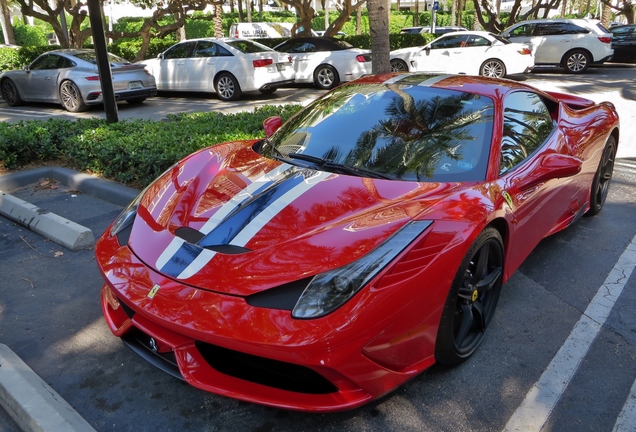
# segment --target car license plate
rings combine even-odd
[[[277,63],[277,67],[278,71],[282,71],[285,70],[286,66],[286,64],[284,63]]]
[[[128,83],[128,89],[130,90],[141,89],[142,87],[141,81],[133,81]]]

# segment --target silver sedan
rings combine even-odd
[[[86,111],[90,105],[103,104],[102,91],[97,65],[96,53],[92,50],[78,49],[64,49],[47,52],[39,56],[29,65],[20,70],[7,71],[0,75],[0,89],[3,99],[11,106],[16,106],[24,102],[47,102],[60,104],[70,112]],[[142,103],[147,97],[156,95],[157,91],[155,79],[140,65],[133,64],[113,54],[108,53],[116,101],[124,100],[132,104]]]

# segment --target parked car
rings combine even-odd
[[[478,348],[492,322],[502,287],[542,239],[568,227],[584,214],[599,214],[608,194],[618,142],[618,114],[610,102],[597,103],[577,96],[541,91],[519,82],[472,76],[393,73],[367,76],[342,85],[308,105],[284,125],[280,117],[265,120],[265,138],[214,145],[184,158],[155,180],[115,219],[95,245],[96,262],[105,282],[101,290],[102,310],[109,329],[144,359],[200,389],[246,401],[287,409],[321,412],[350,409],[380,398],[437,362],[453,366],[467,360]]]
[[[613,50],[611,46],[612,36],[598,21],[581,19],[544,19],[524,21],[520,22],[506,29],[501,35],[513,42],[531,43],[536,65],[549,66],[560,66],[570,73],[581,73],[587,70],[591,64],[600,64],[609,60],[613,54]]]
[[[534,67],[534,61],[530,47],[525,44],[512,43],[505,39],[492,33],[477,31],[463,31],[448,33],[431,42],[423,47],[412,47],[395,50],[390,53],[391,71],[434,72],[455,73],[473,75],[480,75],[500,78],[505,76],[529,72]]]
[[[217,93],[219,99],[226,101],[239,99],[244,92],[260,91],[261,93],[268,94],[275,92],[279,86],[294,82],[294,72],[290,56],[285,53],[279,53],[264,45],[248,39],[222,38],[200,38],[181,42],[174,45],[154,59],[141,61],[156,78],[158,91],[195,91]]]
[[[70,112],[86,111],[90,105],[102,105],[103,101],[95,51],[83,49],[64,49],[46,52],[38,57],[29,65],[20,70],[7,71],[0,74],[0,89],[3,99],[11,106],[16,106],[26,102],[47,102],[60,104]],[[136,104],[142,103],[146,98],[156,95],[157,89],[154,77],[142,67],[112,54],[108,54],[116,100]]]
[[[400,33],[405,34],[412,34],[431,33],[431,26],[417,26],[415,27],[407,27],[401,29]],[[464,28],[459,26],[442,26],[438,27],[435,27],[433,34],[437,35],[441,35],[452,32],[459,31],[468,31]]]
[[[288,40],[276,46],[274,50],[290,54],[293,61],[296,83],[312,83],[319,89],[330,89],[342,82],[354,80],[365,74],[371,73],[371,56],[370,51],[354,47],[349,43],[339,39],[326,37],[296,37]]]
[[[613,62],[636,63],[636,25],[632,24],[633,25],[621,25],[612,27],[609,29],[613,37],[612,42],[612,46],[614,53],[610,61]]]

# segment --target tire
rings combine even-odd
[[[572,73],[572,74],[585,72],[588,68],[590,63],[590,55],[586,51],[580,50],[573,50],[573,51],[566,53],[562,61],[562,65],[565,69],[567,73]]]
[[[146,99],[146,97],[137,97],[139,98],[135,98],[126,100],[127,103],[133,105],[138,105],[143,103]]]
[[[612,135],[607,142],[597,170],[592,183],[590,201],[590,207],[586,214],[588,216],[593,216],[599,213],[602,209],[608,194],[610,181],[612,177],[615,157],[616,153],[616,143],[615,139]]]
[[[390,61],[391,72],[408,72],[409,70],[408,65],[403,60],[399,59],[394,59]]]
[[[72,112],[80,112],[85,111],[89,108],[85,103],[78,88],[72,81],[67,80],[62,82],[60,86],[60,100],[62,105],[67,111]]]
[[[238,82],[232,74],[228,73],[222,73],[217,79],[215,85],[215,89],[218,96],[220,100],[227,101],[231,101],[238,100],[242,95],[242,91]]]
[[[340,80],[337,72],[332,66],[328,65],[321,65],[315,70],[314,75],[314,85],[320,89],[327,90],[332,88],[339,84]]]
[[[480,75],[487,77],[497,78],[501,78],[505,77],[506,73],[506,69],[504,63],[497,59],[489,59],[483,63],[480,69]]]
[[[483,339],[486,329],[494,314],[501,290],[503,270],[504,254],[503,242],[500,233],[495,229],[489,226],[480,234],[469,249],[459,268],[451,286],[443,311],[438,331],[435,352],[436,360],[442,364],[455,365],[463,362],[473,354]]]
[[[20,96],[17,88],[11,79],[5,78],[0,85],[2,97],[9,106],[18,106],[22,104],[22,100]]]
[[[263,94],[272,94],[276,92],[277,90],[277,88],[275,87],[271,88],[267,88],[261,89],[259,91]]]

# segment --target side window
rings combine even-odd
[[[533,34],[534,28],[534,24],[526,24],[518,27],[514,29],[510,32],[510,36],[530,36]]]
[[[184,43],[176,45],[167,50],[164,54],[164,59],[168,59],[187,58],[195,43],[191,42],[189,43]]]
[[[483,37],[474,35],[471,35],[468,40],[466,46],[490,46],[490,41]]]
[[[568,23],[568,33],[571,34],[586,34],[590,31],[586,29],[577,25],[570,23]]]
[[[193,54],[193,57],[215,57],[217,54],[217,46],[214,42],[206,41],[199,41],[196,46],[196,48]]]
[[[33,62],[30,67],[31,70],[45,70],[54,69],[58,68],[58,60],[59,56],[52,54],[40,57]]]
[[[544,143],[552,132],[555,126],[549,111],[545,104],[537,94],[529,92],[515,92],[507,97],[504,103],[504,127],[502,140],[500,174],[506,173],[521,163]]]
[[[454,36],[443,37],[432,43],[431,46],[432,49],[443,49],[456,48],[462,46],[464,46],[468,36],[464,35],[456,35]]]
[[[59,69],[66,68],[70,68],[76,66],[76,64],[72,61],[69,59],[63,57],[59,57],[58,60],[57,64],[57,68],[61,68]]]
[[[545,36],[552,35],[558,35],[569,34],[568,27],[568,23],[542,23],[537,25],[535,35],[541,35]]]

